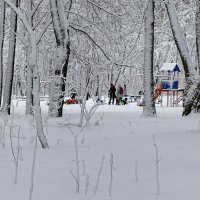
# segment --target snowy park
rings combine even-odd
[[[68,199],[75,200],[106,200],[110,199],[121,200],[139,199],[142,200],[150,199],[175,200],[198,200],[200,196],[199,186],[200,182],[200,171],[199,173],[200,162],[199,158],[200,148],[199,141],[200,121],[199,114],[193,114],[188,117],[181,117],[182,107],[169,107],[157,105],[157,117],[149,118],[142,117],[142,107],[136,105],[136,102],[121,106],[104,104],[99,106],[90,121],[90,126],[82,129],[78,127],[70,126],[65,126],[66,122],[70,122],[76,124],[80,117],[80,105],[76,104],[70,105],[64,105],[64,116],[60,119],[47,119],[47,105],[42,101],[42,107],[45,130],[45,134],[49,143],[49,149],[43,149],[39,143],[36,144],[36,128],[31,117],[29,118],[25,117],[22,111],[25,103],[23,100],[19,102],[14,102],[15,110],[12,116],[3,118],[1,116],[1,124],[5,126],[5,147],[1,148],[0,155],[0,189],[0,195],[3,200],[20,199],[27,199],[31,190],[32,190],[33,199],[42,200]],[[89,110],[92,106],[94,101],[90,100],[86,103]],[[10,136],[10,126],[14,127]]]
[[[0,0],[0,200],[144,200],[200,200],[200,58],[200,0],[28,0],[24,1],[16,0]]]

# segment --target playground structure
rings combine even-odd
[[[166,98],[166,105],[174,107],[174,106],[178,106],[179,103],[183,101],[182,100],[184,89],[184,84],[183,79],[180,74],[181,72],[181,70],[177,63],[163,63],[163,65],[160,69],[160,73],[161,74],[157,75],[157,85],[155,89],[155,94],[154,98],[156,102],[161,103],[162,106],[163,104],[164,95]]]

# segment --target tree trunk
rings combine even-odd
[[[196,0],[196,10],[195,23],[196,39],[196,45],[197,53],[198,69],[197,69],[200,73],[200,0]]]
[[[27,68],[27,72],[26,89],[26,109],[25,113],[31,115],[33,114],[33,93],[32,95],[33,91],[33,71],[30,66],[30,60],[31,48],[29,45],[28,49],[27,60],[28,65]],[[32,0],[29,0],[27,3],[28,14],[29,13],[33,12],[32,11]],[[32,27],[33,25],[33,19],[32,15],[27,15],[29,26]]]
[[[33,71],[33,97],[34,113],[36,122],[37,132],[38,137],[43,148],[48,148],[48,145],[47,140],[44,134],[42,121],[42,117],[41,110],[39,94],[40,90],[40,79],[39,72],[37,64],[37,49],[36,42],[34,34],[31,34],[30,36],[31,50],[32,48],[30,59],[30,67]]]
[[[51,83],[49,107],[49,112],[51,116],[56,117],[62,117],[63,111],[63,106],[64,98],[63,100],[65,89],[65,79],[67,74],[67,70],[70,52],[69,33],[68,25],[68,21],[65,15],[63,1],[57,0],[51,0],[51,13],[53,21],[54,33],[56,38],[57,48],[57,54],[54,67],[54,73],[51,79]]]
[[[193,109],[197,106],[199,101],[200,83],[200,79],[199,75],[195,69],[190,57],[188,48],[185,37],[184,37],[180,24],[175,8],[171,1],[172,0],[164,0],[165,4],[168,14],[171,25],[173,36],[179,52],[183,66],[185,73],[186,86],[185,87],[183,102],[184,109],[182,115],[189,115]]]
[[[1,105],[2,95],[3,79],[3,52],[4,36],[4,28],[5,12],[5,5],[4,0],[1,0],[0,3],[1,3],[0,14],[0,31],[1,29],[0,38],[0,107]]]
[[[3,112],[10,114],[11,97],[12,93],[13,78],[14,72],[15,53],[16,43],[17,22],[17,17],[16,13],[12,10],[11,9],[10,19],[10,23],[9,42],[9,46],[8,55],[7,66],[5,76],[5,82],[3,90]],[[13,4],[17,7],[18,7],[18,0],[12,0]]]
[[[32,115],[33,113],[33,93],[32,95],[33,91],[33,71],[30,66],[30,64],[28,64],[27,68],[27,72],[26,87],[26,108],[25,113],[29,115]],[[28,59],[30,59],[29,57]]]
[[[154,97],[154,88],[153,69],[153,64],[154,44],[154,0],[149,0],[148,6],[146,11],[145,24],[145,39],[144,58],[144,63],[143,70],[144,78],[143,76],[144,94],[144,99],[143,116],[151,116],[156,115],[156,111]]]

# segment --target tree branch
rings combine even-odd
[[[35,13],[40,4],[44,1],[42,0],[40,0],[36,5],[30,14],[32,16],[32,18]]]
[[[7,4],[8,5],[15,11],[19,18],[22,22],[26,28],[30,35],[31,33],[32,35],[33,31],[29,25],[27,20],[26,19],[23,15],[21,11],[20,12],[19,8],[16,7],[13,3],[8,0],[4,0]]]
[[[91,0],[86,0],[86,1],[95,6],[107,13],[114,16],[119,17],[123,16],[122,15],[118,15],[107,10],[103,8],[97,4],[93,2],[89,1]]]
[[[33,28],[33,30],[35,30],[42,20],[47,14],[47,11],[40,19]]]
[[[107,60],[111,61],[109,57],[108,57],[104,51],[94,40],[90,35],[83,30],[78,28],[76,28],[71,25],[69,25],[71,28],[77,31],[82,33],[88,37],[93,43],[94,44],[96,45],[106,58]]]
[[[42,31],[38,37],[36,41],[36,44],[38,44],[41,40],[42,37],[48,28],[49,26],[52,22],[52,18],[50,17],[48,21],[46,22],[45,26]]]

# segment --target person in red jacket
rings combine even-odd
[[[124,93],[123,86],[122,88],[121,84],[118,84],[116,95],[116,105],[121,105],[122,103],[122,98]]]

